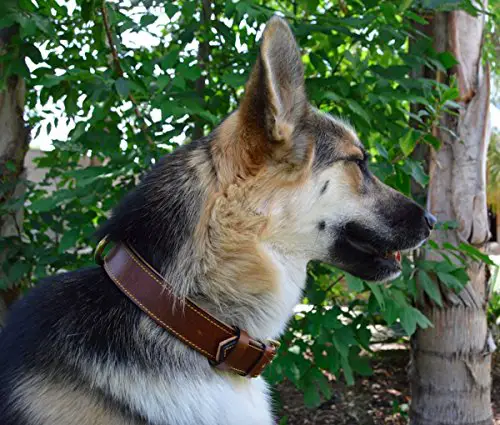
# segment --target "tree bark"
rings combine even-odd
[[[0,184],[7,190],[0,192],[0,205],[21,196],[25,189],[24,185],[21,180],[25,178],[24,159],[29,143],[29,130],[26,125],[23,117],[25,98],[25,82],[21,77],[12,75],[6,79],[4,88],[0,93]],[[22,206],[10,213],[0,215],[0,237],[19,237],[23,219],[23,210]],[[0,288],[0,327],[8,305],[16,295],[15,290]],[[6,54],[11,37],[16,33],[16,27],[0,30],[0,56]],[[4,79],[4,67],[0,62],[0,78]],[[0,256],[0,265],[4,261],[6,253],[2,252]],[[0,267],[0,276],[2,271]]]
[[[440,244],[447,242],[457,245],[461,242],[467,242],[482,250],[489,238],[486,198],[486,157],[489,138],[489,72],[481,60],[485,16],[481,15],[474,17],[462,11],[436,14],[431,24],[436,51],[451,51],[459,63],[451,71],[457,78],[460,94],[458,116],[448,114],[441,118],[440,126],[447,129],[434,128],[435,135],[443,142],[439,151],[431,151],[429,166],[430,179],[428,197],[428,209],[442,221],[457,221],[458,229],[435,232],[434,239]],[[494,349],[494,344],[487,326],[486,312],[488,292],[485,265],[471,261],[468,266],[469,282],[459,295],[442,287],[443,308],[426,300],[421,307],[433,324],[433,328],[418,331],[412,339],[412,353],[410,367],[410,382],[412,397],[410,416],[411,425],[492,425],[491,390],[491,354]],[[438,253],[427,255],[427,259],[439,261]],[[481,5],[486,8],[488,0],[482,0]]]

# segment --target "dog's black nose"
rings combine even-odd
[[[427,211],[425,211],[424,217],[429,228],[432,229],[433,229],[437,221],[436,217]]]

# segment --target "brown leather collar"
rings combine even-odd
[[[264,342],[250,338],[246,331],[225,324],[198,306],[188,299],[182,300],[174,295],[161,276],[131,247],[123,243],[118,244],[101,260],[101,254],[107,241],[103,239],[96,250],[96,259],[104,268],[108,275],[121,291],[145,313],[158,324],[187,345],[207,358],[211,364],[219,369],[233,371],[242,376],[256,377],[261,374],[266,365],[272,361],[280,344],[270,339]]]

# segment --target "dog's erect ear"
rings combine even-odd
[[[307,110],[307,102],[304,84],[304,72],[299,49],[290,28],[285,20],[275,16],[266,24],[261,43],[260,54],[251,74],[240,110],[243,125],[250,128],[253,134],[264,131],[263,139],[284,153],[283,147],[293,150],[295,160],[303,159],[307,149],[305,140],[294,140],[294,132]]]

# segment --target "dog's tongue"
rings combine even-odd
[[[401,253],[400,251],[396,251],[394,254],[396,261],[401,262]]]

